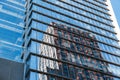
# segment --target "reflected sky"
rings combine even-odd
[[[111,0],[111,2],[113,9],[115,13],[115,15],[117,19],[119,26],[120,28],[120,0]]]
[[[25,9],[24,7],[25,1],[23,0],[0,0],[0,57],[13,60],[17,61],[21,61],[20,58],[21,51],[22,47],[21,48],[22,41],[22,37],[21,39],[23,32],[23,28],[24,22],[23,24],[24,14]]]

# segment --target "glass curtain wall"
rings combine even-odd
[[[110,17],[111,15],[107,12],[109,12],[109,9],[107,9],[107,5],[104,0],[100,1],[93,0],[87,1],[89,0],[28,0],[26,5],[27,9],[25,21],[26,23],[26,28],[24,34],[24,42],[23,44],[25,48],[23,53],[23,57],[26,62],[26,80],[120,80],[120,47],[118,44],[119,40],[116,37],[116,33],[114,30],[114,26]]]
[[[0,0],[0,57],[3,58],[9,59],[11,60],[20,61],[20,56],[22,48],[22,36],[24,24],[24,19],[25,13],[24,15],[25,9],[25,1],[23,0]]]

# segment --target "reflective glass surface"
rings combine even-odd
[[[0,57],[3,58],[4,58],[17,61],[21,61],[20,58],[20,56],[22,48],[22,36],[24,24],[24,17],[25,13],[24,15],[25,9],[25,1],[23,0],[0,0]]]
[[[27,65],[26,66],[26,70],[27,80],[120,80],[120,46],[118,45],[118,41],[116,37],[116,34],[114,30],[114,26],[110,17],[111,16],[108,12],[107,5],[104,0],[97,0],[99,1],[93,0],[41,0],[32,0],[28,2],[27,8],[29,9],[27,12],[25,20],[26,22],[26,29],[24,33],[24,44],[23,44],[26,48],[25,50],[24,48],[23,56],[26,61]],[[37,64],[35,65],[32,64]]]

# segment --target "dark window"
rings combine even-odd
[[[65,39],[68,39],[69,35],[66,34],[64,35]]]
[[[80,45],[80,52],[83,52],[84,54],[84,46]]]
[[[82,65],[86,66],[87,64],[87,62],[86,57],[80,56],[80,58]]]
[[[68,77],[68,68],[67,64],[63,64],[63,75],[67,77]]]
[[[58,38],[58,42],[61,47],[62,41],[62,39],[60,38]]]
[[[79,52],[80,50],[80,45],[78,44],[76,44],[76,47]]]
[[[63,71],[62,67],[62,63],[59,62],[58,65],[59,63],[59,69],[56,70],[56,71],[58,75],[62,75],[62,71]]]
[[[93,49],[92,52],[94,56],[95,57],[99,58],[100,57],[100,53],[96,50]]]
[[[60,31],[58,31],[58,36],[62,36],[62,32]]]
[[[76,58],[74,53],[71,53],[71,56],[72,62],[76,62]]]
[[[71,28],[69,27],[67,27],[68,31],[72,32],[71,31]]]
[[[49,76],[49,80],[56,80],[55,77],[51,76]]]
[[[87,79],[87,80],[91,79],[90,78],[88,70],[84,70],[84,73]]]
[[[70,46],[72,50],[75,50],[75,48],[72,42],[70,45]]]
[[[101,80],[101,75],[98,73],[96,73],[96,75],[98,78],[98,80]]]
[[[91,48],[92,47],[94,47],[94,42],[92,40],[90,43]]]
[[[79,42],[79,38],[78,37],[74,37],[74,41]]]
[[[67,60],[67,54],[65,52],[61,51],[61,54],[62,60]]]
[[[75,78],[75,74],[74,67],[73,66],[69,66],[69,72],[70,78],[76,79]]]
[[[77,64],[81,64],[80,56],[78,55],[76,55],[76,62]]]
[[[103,67],[100,61],[97,61],[97,65],[100,70],[103,70]]]
[[[82,71],[82,70],[78,68],[75,69],[76,71],[75,70],[76,74],[76,80],[83,80]]]

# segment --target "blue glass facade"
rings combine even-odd
[[[11,60],[20,61],[20,56],[22,48],[22,36],[24,24],[25,7],[25,1],[23,0],[0,0],[0,57],[3,58],[9,59]]]
[[[116,32],[114,30],[114,26],[112,23],[111,16],[109,13],[109,9],[107,9],[107,5],[104,0],[98,0],[100,1],[92,0],[27,0],[27,4],[26,6],[27,10],[26,14],[25,23],[26,28],[24,34],[24,41],[23,46],[26,47],[23,52],[23,57],[27,65],[26,66],[26,80],[120,80],[120,45],[118,45],[119,40],[118,40],[116,36]]]

